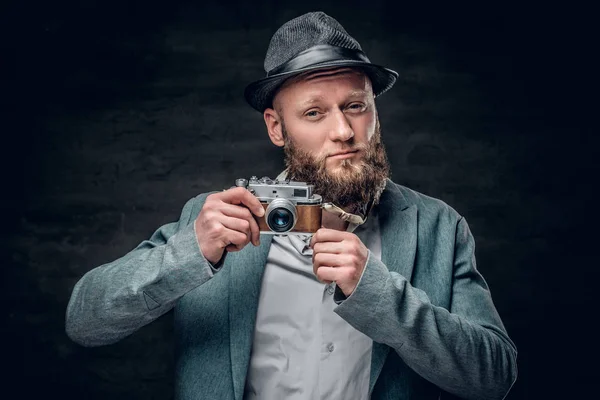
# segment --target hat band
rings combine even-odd
[[[296,56],[285,63],[267,72],[267,77],[280,74],[291,72],[325,62],[334,61],[356,61],[364,63],[370,63],[370,61],[362,51],[324,44],[314,46],[303,51]]]

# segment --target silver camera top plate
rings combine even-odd
[[[247,180],[242,178],[236,180],[236,186],[240,186],[245,187],[257,197],[261,201],[269,203],[275,199],[282,198],[289,200],[296,204],[320,204],[323,198],[317,194],[313,194],[314,185],[303,182],[284,180],[274,180],[267,177],[258,178],[254,176]]]

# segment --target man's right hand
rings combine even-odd
[[[260,233],[258,225],[251,213],[259,217],[264,216],[264,209],[261,203],[250,191],[242,187],[237,187],[219,193],[215,193],[208,196],[202,209],[195,221],[196,236],[202,253],[206,259],[214,265],[220,260],[225,250],[232,252],[241,251],[251,240],[255,247],[259,245],[259,237]]]

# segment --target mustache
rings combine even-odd
[[[362,143],[357,143],[359,144],[355,144],[352,148],[344,148],[337,150],[331,152],[325,155],[323,155],[317,158],[316,161],[320,163],[322,162],[328,157],[338,154],[343,153],[347,153],[361,151],[366,152],[369,148],[368,144]]]
[[[364,142],[366,143],[355,143],[351,148],[347,149],[342,149],[339,151],[355,151],[366,150],[370,148],[369,142]]]

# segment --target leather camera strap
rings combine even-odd
[[[335,215],[338,215],[343,221],[352,223],[356,225],[361,225],[366,222],[366,216],[364,219],[359,215],[349,213],[345,211],[331,202],[327,203],[324,203],[321,205],[324,210]]]

